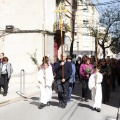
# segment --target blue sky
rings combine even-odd
[[[100,3],[104,3],[113,1],[116,2],[120,0],[90,0],[94,3],[97,3],[97,1]],[[119,3],[120,5],[120,2]]]
[[[114,1],[112,0],[98,0],[99,3],[109,2],[110,1]],[[96,3],[96,0],[92,0],[92,1]]]
[[[103,8],[107,6],[108,5],[110,6],[113,5],[114,2],[116,4],[114,5],[119,4],[120,6],[120,0],[91,0],[93,4],[95,4],[97,8],[102,7]],[[99,5],[97,4],[102,3]],[[98,1],[98,2],[97,3],[97,1]],[[118,3],[118,1],[119,1],[119,2]],[[111,4],[109,4],[109,3],[110,3]],[[102,4],[102,5],[101,6],[101,4]],[[103,4],[104,4],[104,5],[103,6]],[[106,5],[105,6],[105,4],[106,4]],[[107,3],[108,3],[108,4],[107,4]]]

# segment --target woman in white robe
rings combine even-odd
[[[49,65],[46,63],[44,63],[41,67],[41,68],[38,73],[38,76],[37,77],[40,83],[40,101],[39,99],[40,105],[39,104],[38,108],[41,109],[47,105],[48,107],[50,105],[50,101],[52,96],[52,84],[54,79],[51,65]]]
[[[88,83],[89,87],[89,89],[91,90],[92,98],[93,102],[94,100],[94,105],[93,106],[94,110],[97,110],[95,111],[100,112],[101,111],[102,97],[102,92],[101,83],[103,79],[103,75],[99,72],[97,68],[96,68],[94,73],[90,76],[89,81],[89,85]]]

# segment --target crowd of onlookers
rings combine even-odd
[[[11,75],[13,72],[12,64],[7,61],[9,61],[8,57],[4,56],[4,53],[0,53],[0,93],[3,93],[3,96],[6,96],[8,92],[8,87],[9,81],[11,77]],[[3,92],[2,90],[3,88]]]
[[[111,58],[107,59],[97,59],[97,64],[96,61],[95,56],[91,56],[90,58],[86,55],[81,58],[82,57],[78,57],[77,61],[76,62],[76,72],[77,70],[76,74],[79,79],[82,83],[83,87],[82,88],[83,92],[85,90],[84,85],[88,86],[86,85],[89,84],[85,81],[89,80],[86,75],[87,75],[85,71],[85,69],[83,69],[83,66],[86,65],[88,66],[89,63],[90,68],[92,64],[92,68],[97,65],[98,68],[100,73],[102,73],[103,77],[102,84],[101,82],[102,86],[102,102],[104,103],[109,102],[110,95],[111,91],[115,92],[116,82],[120,87],[120,59]],[[87,99],[87,93],[82,92],[83,95],[81,95]],[[90,74],[92,74],[91,72]],[[88,89],[87,87],[86,89]]]

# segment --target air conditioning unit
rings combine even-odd
[[[8,32],[13,32],[14,28],[14,26],[12,25],[7,25],[5,31]]]

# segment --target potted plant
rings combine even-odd
[[[54,32],[61,29],[60,26],[60,22],[58,21],[56,22],[55,22],[53,26],[53,30]],[[62,25],[62,30],[66,32],[68,32],[69,31],[70,33],[70,28],[68,24],[63,22]]]

